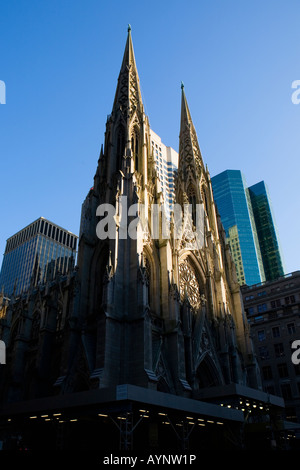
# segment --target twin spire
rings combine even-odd
[[[129,124],[136,111],[139,118],[142,118],[142,114],[144,110],[141,93],[138,73],[135,58],[131,34],[131,26],[128,24],[128,34],[117,86],[113,107],[113,112],[115,115],[120,111],[125,123]],[[198,177],[204,167],[196,133],[187,102],[184,89],[184,85],[181,81],[182,98],[181,103],[181,116],[179,142],[179,172],[184,167],[193,165]]]

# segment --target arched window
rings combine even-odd
[[[145,272],[147,291],[147,301],[148,305],[150,305],[150,301],[151,295],[150,291],[151,285],[151,272],[150,263],[147,257],[145,259]]]
[[[135,171],[139,171],[139,134],[137,129],[134,129],[131,140],[131,146],[132,154],[134,159],[135,167]]]
[[[117,137],[117,159],[116,157],[117,165],[117,169],[120,168],[122,168],[122,159],[124,155],[125,151],[125,134],[124,127],[122,126],[120,126],[118,130]]]
[[[206,192],[205,188],[202,188],[202,198],[204,203],[204,207],[207,214],[208,214],[208,204]]]
[[[179,266],[180,291],[181,300],[184,302],[186,295],[192,308],[196,310],[200,309],[201,301],[201,294],[200,287],[195,271],[192,266],[188,261],[189,260],[184,260]]]
[[[196,210],[197,204],[195,192],[194,188],[189,188],[188,193],[189,204],[191,205],[192,213],[192,218],[193,224],[196,228]]]
[[[32,321],[31,336],[31,340],[34,341],[38,340],[40,329],[41,315],[39,311],[36,311],[33,316]]]
[[[190,195],[189,201],[192,207],[192,220],[195,227],[196,225],[196,197],[197,196],[193,195],[191,197]]]

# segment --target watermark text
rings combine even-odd
[[[296,90],[292,93],[291,98],[293,104],[299,104],[300,102],[300,80],[294,80],[292,83],[291,87]]]
[[[127,196],[121,196],[115,206],[107,203],[99,205],[95,214],[101,218],[96,227],[96,233],[99,239],[125,239],[129,238],[136,240],[140,237],[149,237],[155,240],[172,238],[178,240],[184,240],[191,244],[190,249],[198,249],[203,245],[204,239],[204,208],[203,204],[184,204],[183,207],[179,204],[174,204],[172,214],[172,220],[167,218],[163,206],[158,204],[152,204],[149,209],[143,204],[134,204],[127,207]],[[173,229],[170,228],[172,223]]]
[[[0,364],[6,364],[6,346],[4,342],[5,341],[0,340]]]
[[[292,344],[291,343],[291,348],[296,350],[292,353],[291,359],[294,365],[296,365],[300,364],[300,340],[294,340]]]
[[[4,81],[0,80],[0,104],[6,104],[6,86]]]

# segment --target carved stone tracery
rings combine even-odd
[[[194,270],[187,260],[186,260],[179,265],[180,287],[180,296],[182,301],[187,297],[192,307],[196,309],[200,307],[201,303],[201,296],[199,284]]]

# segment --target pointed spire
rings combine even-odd
[[[184,85],[182,81],[181,84],[182,95],[181,102],[181,119],[179,141],[179,173],[185,168],[190,168],[190,170],[193,166],[196,170],[196,176],[200,177],[199,176],[204,167],[196,132],[193,123],[187,101],[184,89]]]
[[[182,81],[181,83],[182,96],[181,101],[181,124],[180,133],[185,130],[186,127],[190,128],[191,126],[194,128],[191,116],[186,98],[185,92],[184,89],[184,85]]]
[[[118,83],[115,96],[113,108],[113,112],[121,111],[125,119],[127,118],[131,119],[136,109],[140,112],[143,112],[143,107],[138,74],[135,58],[131,34],[131,26],[128,24],[128,32],[126,44],[118,80]]]

